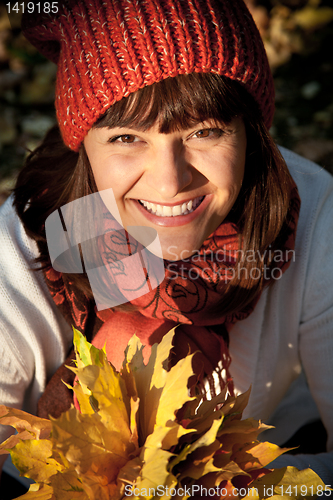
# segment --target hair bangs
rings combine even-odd
[[[193,73],[188,75],[182,75],[164,80],[141,89],[120,100],[110,107],[106,113],[93,126],[98,128],[105,127],[111,128],[118,127],[131,127],[141,130],[148,130],[158,122],[160,133],[166,134],[178,130],[189,128],[210,119],[220,124],[229,124],[234,117],[242,114],[239,108],[239,100],[235,98],[235,81],[231,92],[228,79],[215,74],[205,73]]]

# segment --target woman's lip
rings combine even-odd
[[[131,200],[148,221],[159,226],[170,227],[182,226],[191,222],[197,217],[204,211],[214,195],[210,194],[206,195],[201,203],[194,211],[190,213],[185,215],[181,215],[170,217],[165,217],[157,216],[149,212],[142,206],[138,200],[131,199]]]
[[[196,199],[205,196],[203,195],[199,196],[193,197],[186,200],[182,200],[177,202],[178,203],[168,203],[162,202],[164,203],[153,201],[152,201],[141,198],[140,201],[143,201],[157,205],[174,207],[175,206],[182,205],[185,203],[187,204],[188,202],[192,200],[192,201]]]

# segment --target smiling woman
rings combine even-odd
[[[238,225],[243,239],[243,252],[238,252],[240,272],[234,274],[218,306],[220,312],[231,314],[247,306],[260,291],[268,279],[270,266],[277,267],[271,256],[285,250],[284,243],[290,231],[291,210],[294,210],[295,196],[290,197],[293,182],[284,160],[268,133],[264,120],[256,103],[242,85],[223,76],[207,73],[193,73],[166,79],[143,88],[116,102],[93,125],[86,135],[77,156],[64,150],[64,159],[58,162],[58,152],[53,158],[58,164],[56,173],[52,160],[54,152],[62,148],[62,140],[56,129],[47,136],[45,142],[28,158],[29,167],[22,171],[16,187],[16,204],[18,212],[31,236],[38,239],[41,252],[39,259],[43,266],[50,267],[50,259],[44,234],[44,217],[66,202],[109,188],[113,189],[122,224],[126,228],[133,226],[148,226],[156,229],[161,243],[164,258],[174,262],[198,253],[204,242],[227,217],[229,222]],[[93,298],[88,279],[85,275],[70,274],[64,279],[69,279],[88,296]],[[52,182],[52,193],[39,197],[40,191]],[[181,212],[176,216],[163,216],[172,210]],[[29,190],[36,190],[38,197],[35,202]],[[251,259],[245,257],[251,252],[257,258]],[[36,184],[35,170],[41,172]],[[26,189],[27,182],[31,187]]]
[[[40,414],[57,416],[71,404],[71,395],[60,381],[71,381],[70,373],[62,364],[71,345],[71,324],[84,333],[98,347],[105,346],[109,360],[118,368],[128,341],[135,332],[145,346],[145,360],[149,357],[151,345],[160,341],[167,331],[178,324],[170,364],[197,350],[193,388],[209,398],[227,386],[230,393],[239,393],[253,387],[248,409],[252,417],[274,421],[278,427],[274,440],[281,445],[302,426],[318,418],[318,409],[329,435],[328,449],[321,456],[285,457],[283,465],[294,464],[300,468],[310,465],[329,483],[333,480],[333,368],[330,360],[333,355],[332,324],[333,299],[329,291],[333,273],[328,251],[332,226],[333,184],[331,176],[287,151],[280,152],[269,133],[274,107],[274,91],[265,51],[255,24],[242,0],[146,0],[129,2],[125,0],[69,0],[59,3],[59,13],[22,18],[24,34],[42,53],[58,64],[56,103],[58,125],[49,132],[40,147],[31,153],[18,178],[12,198],[0,209],[1,230],[7,245],[4,255],[15,253],[15,274],[9,270],[7,262],[0,262],[6,280],[2,292],[8,306],[1,311],[3,358],[12,371],[0,368],[1,403],[22,407],[29,400],[31,410]],[[48,247],[46,225],[55,214],[59,220],[59,247],[76,251],[83,268],[58,269]],[[113,306],[100,307],[91,278],[91,270],[107,269],[99,284],[104,294],[118,297]],[[97,237],[77,240],[76,225],[89,226],[91,220]],[[82,203],[92,199],[100,200],[98,217],[91,211],[80,218]],[[141,241],[147,233],[157,235],[162,255]],[[164,278],[158,282],[155,264],[161,261]],[[103,193],[112,190],[114,204],[109,206]],[[88,259],[86,249],[89,244],[96,260]],[[126,268],[136,258],[137,266]]]

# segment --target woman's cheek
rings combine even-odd
[[[93,173],[98,190],[106,189],[110,188],[114,189],[114,193],[117,197],[122,196],[135,184],[140,177],[140,169],[134,162],[127,159],[117,157],[113,158],[112,157],[107,159],[107,161],[100,163],[95,162],[94,166],[92,166]]]

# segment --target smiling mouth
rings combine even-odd
[[[156,216],[161,217],[174,217],[182,215],[186,215],[193,212],[202,202],[206,196],[201,196],[182,204],[173,206],[167,206],[153,203],[142,200],[138,200],[141,205],[150,213]]]

